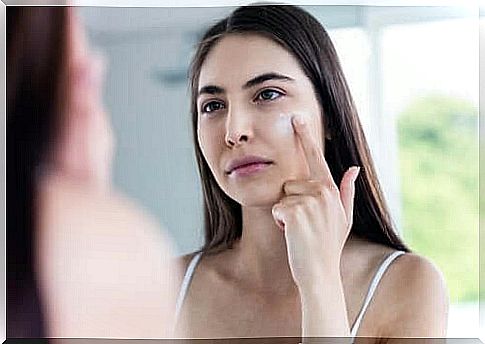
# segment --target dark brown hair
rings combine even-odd
[[[195,144],[195,152],[203,188],[205,225],[205,243],[201,250],[205,252],[216,252],[230,247],[242,234],[241,206],[226,195],[218,185],[201,151],[197,137],[197,126],[198,116],[196,99],[201,68],[208,54],[222,37],[232,34],[258,34],[275,41],[297,58],[302,69],[313,85],[314,91],[323,110],[322,121],[331,134],[331,139],[325,142],[325,156],[335,181],[339,185],[345,171],[351,166],[357,165],[362,167],[356,186],[352,233],[373,242],[380,243],[399,250],[410,251],[395,232],[385,200],[379,184],[367,143],[352,98],[333,45],[326,31],[317,20],[304,10],[296,6],[256,4],[237,8],[226,18],[219,21],[204,34],[198,46],[190,68],[191,108],[193,136]]]
[[[61,93],[65,86],[66,74],[67,39],[67,8],[59,7],[18,7],[8,6],[6,11],[7,23],[6,27],[7,45],[7,88],[6,173],[7,245],[7,291],[6,338],[30,337],[45,338],[45,326],[35,269],[35,230],[36,226],[35,199],[36,172],[44,159],[57,131],[64,97]]]

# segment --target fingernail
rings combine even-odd
[[[357,178],[360,172],[360,166],[355,166],[351,168],[355,171],[353,171],[353,175],[352,182],[356,182],[355,181]]]

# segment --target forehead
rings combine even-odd
[[[284,48],[273,40],[257,34],[231,34],[222,38],[211,50],[205,60],[202,66],[199,79],[199,87],[211,84],[225,86],[229,86],[233,84],[242,84],[253,77],[264,73],[275,72],[292,77],[294,80],[306,78],[296,58]]]

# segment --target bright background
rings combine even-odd
[[[414,251],[431,259],[442,270],[448,286],[451,300],[448,337],[478,337],[478,74],[478,10],[471,8],[429,7],[311,6],[306,8],[324,24],[335,44],[352,91],[394,219],[404,239]],[[112,114],[118,144],[115,165],[116,184],[148,208],[173,236],[179,253],[186,253],[198,247],[202,240],[201,194],[193,152],[188,108],[189,102],[186,73],[189,60],[198,36],[206,26],[230,12],[233,8],[81,8],[93,41],[108,57],[110,64],[106,88],[106,102]]]

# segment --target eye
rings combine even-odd
[[[256,98],[256,101],[271,101],[276,99],[285,94],[281,92],[273,89],[267,89],[262,91],[261,91]]]
[[[224,108],[224,104],[222,102],[216,101],[210,101],[210,102],[203,104],[201,110],[202,108],[202,113],[211,113],[215,111],[218,111]]]

